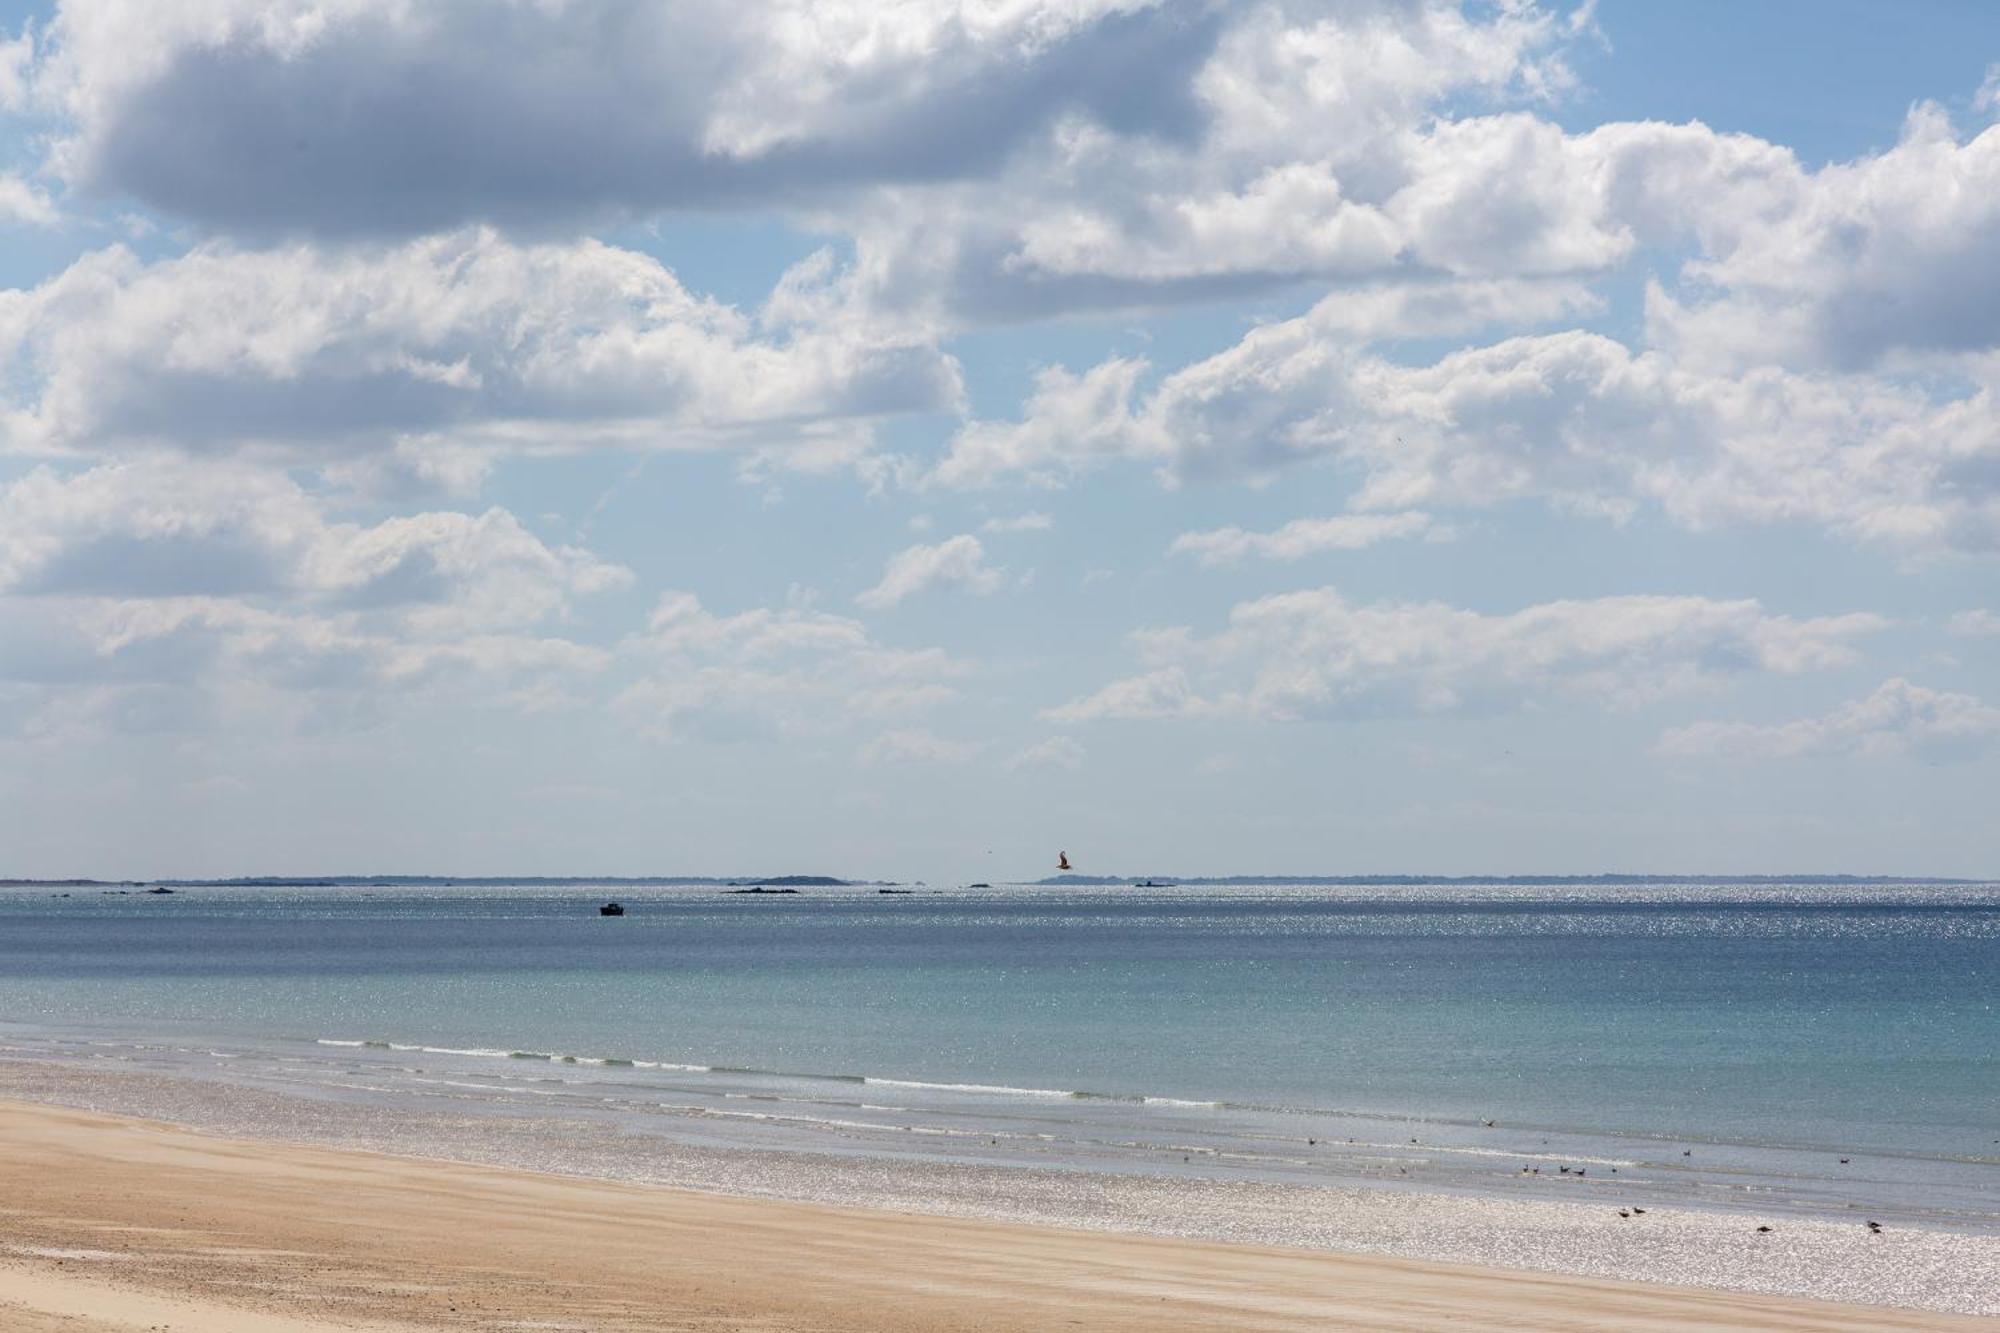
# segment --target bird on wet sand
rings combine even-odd
[[[1769,1233],[1773,1231],[1773,1228],[1768,1225],[1761,1225],[1755,1229],[1760,1233]]]

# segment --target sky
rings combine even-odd
[[[2000,8],[1977,0],[1645,4],[1045,0],[504,0],[412,6],[401,0],[0,0],[0,875],[823,873],[940,882],[1036,878],[1065,850],[1081,873],[2000,873]]]

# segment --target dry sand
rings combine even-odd
[[[0,1101],[0,1329],[22,1333],[173,1329],[199,1333],[349,1329],[730,1330],[1366,1329],[1703,1330],[1960,1329],[2000,1327],[2000,1321],[1515,1271],[786,1203],[205,1135],[148,1121]]]

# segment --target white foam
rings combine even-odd
[[[982,1084],[934,1082],[873,1077],[867,1077],[862,1080],[867,1085],[981,1094],[1051,1098],[1074,1098],[1079,1095],[1071,1091]]]

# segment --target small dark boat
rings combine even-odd
[[[176,890],[162,886],[157,886],[143,891],[151,895],[172,895]]]
[[[758,886],[749,888],[724,889],[723,893],[734,894],[777,895],[796,895],[799,891],[793,888],[785,887],[774,888],[765,886]]]
[[[620,904],[614,901],[601,905],[598,910],[602,917],[621,916],[625,914],[625,908]]]
[[[965,886],[970,889],[990,889],[992,885],[986,882],[976,882]]]
[[[1152,888],[1169,887],[1165,883],[1146,879],[1134,883],[1133,887],[1140,888]]]

